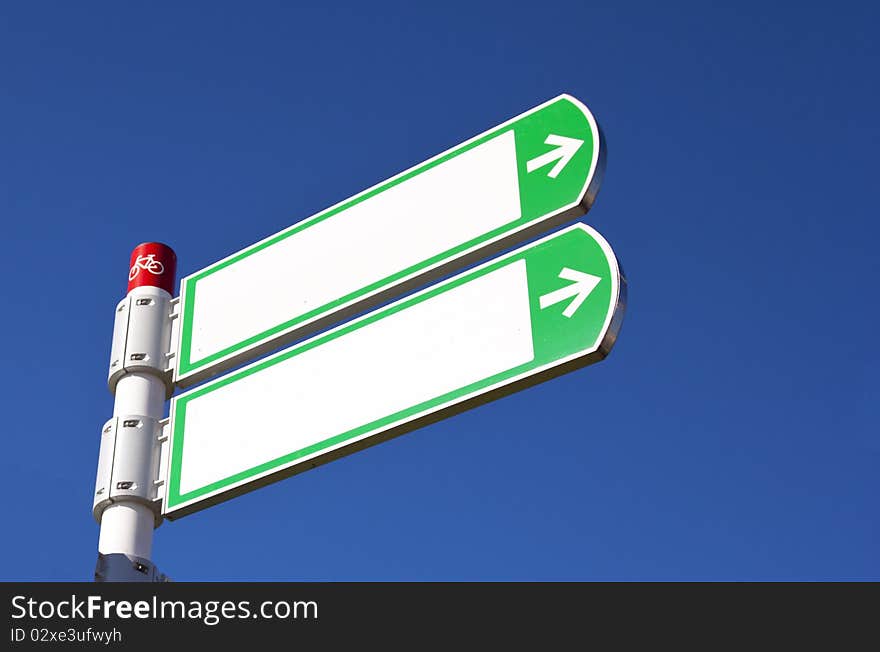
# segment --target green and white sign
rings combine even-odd
[[[181,280],[181,318],[175,366],[175,382],[185,387],[278,346],[340,321],[464,265],[488,256],[585,213],[591,206],[599,187],[604,160],[604,148],[597,125],[590,111],[574,97],[562,95],[390,179]]]
[[[610,352],[623,317],[626,285],[611,247],[589,226],[577,224],[180,395],[172,399],[170,411],[170,450],[163,510],[168,518],[180,517],[281,478],[289,476],[562,373],[602,360]]]

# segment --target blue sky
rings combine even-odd
[[[556,95],[567,91],[589,105],[608,138],[606,179],[587,221],[609,239],[629,276],[629,307],[618,344],[608,360],[161,527],[154,538],[154,561],[178,580],[880,580],[878,513],[878,276],[876,195],[880,59],[875,32],[880,13],[874,3],[802,3],[794,10],[768,3],[569,3],[159,3],[148,6],[30,2],[0,11],[0,214],[5,231],[3,353],[4,454],[0,458],[6,523],[0,545],[0,580],[91,579],[99,531],[90,513],[100,427],[113,411],[106,381],[113,308],[124,293],[129,251],[142,240],[161,240],[176,248],[181,275],[197,270]]]

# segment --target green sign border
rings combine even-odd
[[[279,346],[338,322],[413,288],[545,231],[585,214],[591,207],[599,188],[604,169],[605,147],[602,133],[589,109],[574,97],[563,94],[334,206],[184,278],[181,282],[181,320],[174,366],[175,382],[182,386],[188,386],[227,369],[249,358],[254,358]],[[498,136],[511,128],[546,131],[573,120],[586,122],[585,144],[566,166],[574,170],[582,169],[588,152],[587,174],[581,184],[576,177],[554,179],[549,185],[542,180],[543,171],[530,174],[524,170],[528,159],[547,150],[536,150],[532,143],[532,152],[517,142],[521,203],[521,217],[500,227],[351,293],[196,361],[191,360],[192,329],[198,282],[206,277],[413,177],[441,164]]]
[[[297,473],[306,470],[505,395],[603,359],[608,355],[615,341],[624,315],[626,300],[626,282],[610,245],[591,227],[578,223],[476,268],[318,336],[174,398],[171,403],[171,457],[168,465],[163,513],[172,520]],[[187,402],[374,322],[519,260],[561,241],[578,231],[587,234],[604,254],[610,273],[611,287],[601,290],[608,295],[604,321],[591,344],[566,355],[564,345],[547,341],[535,348],[535,357],[530,361],[393,414],[182,495],[179,491]],[[531,320],[547,319],[533,304]],[[566,346],[578,348],[573,339]]]

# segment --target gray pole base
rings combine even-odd
[[[161,573],[150,560],[132,556],[128,556],[122,553],[103,554],[99,553],[94,576],[95,582],[167,582],[171,580]]]

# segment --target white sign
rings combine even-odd
[[[588,226],[578,224],[239,370],[173,398],[170,412],[171,454],[163,512],[170,518],[181,516],[256,487],[379,442],[476,404],[604,358],[613,344],[623,315],[624,287],[616,260],[608,244]]]
[[[384,182],[183,279],[181,286],[181,327],[175,367],[175,382],[185,387],[280,345],[330,325],[481,257],[487,257],[523,239],[585,213],[598,190],[604,152],[598,128],[590,111],[576,99],[564,94]]]

